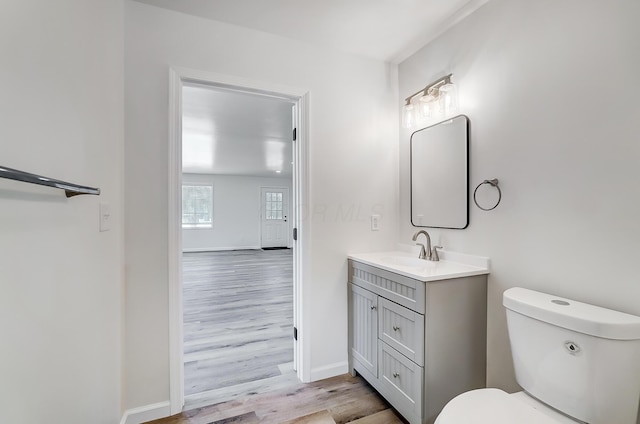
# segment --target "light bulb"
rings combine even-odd
[[[408,103],[404,105],[403,110],[403,124],[404,128],[410,128],[414,126],[415,125],[416,117],[416,111],[414,105],[410,103]]]
[[[419,98],[419,113],[422,118],[429,118],[433,115],[433,110],[436,106],[435,102],[436,98],[430,91],[429,93],[424,95]]]
[[[458,104],[457,87],[452,83],[447,83],[439,88],[440,97],[439,95],[440,112],[445,116],[450,116],[458,112]]]

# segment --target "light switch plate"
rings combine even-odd
[[[379,229],[379,225],[380,215],[374,214],[375,215],[371,215],[371,231],[378,231]]]
[[[105,203],[99,203],[99,231],[102,232],[109,231],[111,227],[111,219],[110,208],[109,204]]]

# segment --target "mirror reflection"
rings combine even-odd
[[[468,117],[461,115],[456,117],[417,131],[411,135],[410,145],[411,161],[411,222],[414,227],[426,227],[465,229],[468,224]]]

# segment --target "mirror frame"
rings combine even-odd
[[[438,122],[434,124],[417,130],[412,133],[410,137],[410,188],[410,222],[413,227],[422,228],[462,229],[466,229],[469,225],[469,191],[470,169],[469,151],[470,123],[469,117],[463,114],[461,114]],[[465,222],[464,226],[460,227],[450,227],[426,225],[416,225],[413,221],[413,184],[413,142],[414,142],[413,138],[416,133],[432,128],[445,122],[453,120],[461,117],[465,118],[465,140],[466,162],[465,167],[466,177],[465,182],[466,190],[465,197],[466,201]]]

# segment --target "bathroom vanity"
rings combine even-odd
[[[439,262],[426,261],[406,252],[388,252],[349,255],[348,277],[349,307],[349,367],[352,374],[358,373],[366,380],[401,414],[412,424],[431,424],[448,401],[459,394],[486,385],[486,320],[488,259],[443,251]]]

